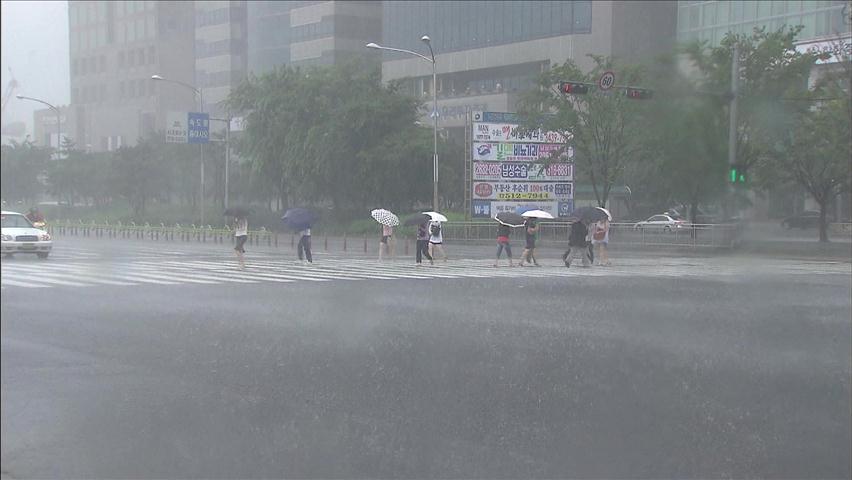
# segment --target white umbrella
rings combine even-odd
[[[424,212],[422,213],[431,217],[432,221],[444,222],[448,221],[447,217],[437,212],[429,211],[431,212]]]
[[[371,215],[376,221],[383,225],[394,227],[399,225],[399,220],[397,216],[391,212],[387,210],[383,209],[376,209],[371,211]]]
[[[541,210],[531,210],[526,212],[521,215],[526,218],[552,219],[555,218],[551,214],[545,211]]]
[[[606,209],[601,207],[596,207],[597,209],[602,211],[603,212],[607,215],[609,221],[612,221],[612,216],[610,212]]]

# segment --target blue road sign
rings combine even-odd
[[[188,143],[194,144],[209,143],[209,113],[188,112]]]

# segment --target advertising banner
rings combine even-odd
[[[527,163],[497,162],[485,162],[473,161],[473,181],[551,181],[568,182],[573,181],[573,163],[557,163],[546,166],[541,164]]]
[[[482,161],[536,161],[550,158],[563,148],[562,144],[511,143],[483,142],[474,142],[473,147],[472,156],[473,160]],[[573,156],[573,147],[567,146],[559,160],[570,160]]]
[[[556,132],[544,132],[537,130],[522,135],[519,130],[519,126],[515,124],[499,123],[473,123],[473,137],[474,141],[483,142],[516,142],[539,143],[566,143],[566,139],[560,134]]]
[[[526,202],[520,201],[516,202],[508,201],[474,200],[472,203],[472,218],[492,218],[502,212],[515,212],[518,207],[536,208],[547,212],[557,218],[569,216],[573,209],[573,200],[569,200],[556,202],[552,201]]]
[[[562,200],[573,199],[573,182],[557,183],[548,182],[534,183],[514,183],[492,182],[474,182],[473,187],[473,199],[478,200],[482,199],[507,200]]]
[[[188,142],[188,129],[187,125],[188,115],[185,111],[183,112],[168,112],[166,120],[167,120],[165,132],[165,143],[182,143],[184,144]]]

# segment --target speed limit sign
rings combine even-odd
[[[611,89],[615,82],[615,74],[611,71],[605,71],[601,76],[599,80],[598,85],[600,89],[605,91]]]

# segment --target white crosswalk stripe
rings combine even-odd
[[[104,262],[80,260],[66,263],[53,261],[25,262],[3,262],[0,283],[5,288],[86,287],[98,286],[169,285],[196,284],[203,285],[314,282],[411,279],[415,280],[512,278],[661,277],[677,278],[690,277],[706,278],[740,276],[747,274],[750,267],[729,262],[725,265],[712,259],[665,261],[657,259],[634,259],[609,267],[585,268],[578,266],[567,269],[557,262],[541,267],[493,267],[490,260],[460,259],[419,266],[404,260],[387,261],[383,263],[364,257],[356,258],[326,257],[314,264],[307,265],[273,256],[261,256],[249,259],[246,270],[240,270],[233,256],[223,254],[220,258],[190,259],[166,255],[158,259],[144,255],[133,260]],[[780,274],[849,273],[849,263],[825,262],[819,264],[779,262],[768,266],[768,272]]]

